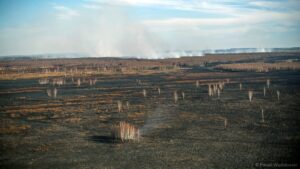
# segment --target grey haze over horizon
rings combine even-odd
[[[274,48],[286,48],[300,46],[300,1],[294,0],[281,1],[277,0],[244,0],[240,1],[234,0],[189,0],[185,1],[179,0],[78,0],[71,1],[47,0],[42,1],[36,0],[21,1],[17,0],[0,0],[0,56],[59,54],[65,53],[84,54],[93,57],[123,57],[131,56],[139,58],[157,58],[202,55],[208,51],[212,53],[218,49],[227,49],[236,48],[233,52],[238,52],[239,48],[262,52],[268,52]]]

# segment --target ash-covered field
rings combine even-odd
[[[0,102],[1,128],[0,132],[1,154],[1,168],[121,168],[238,168],[261,168],[265,167],[290,168],[296,168],[300,165],[298,160],[300,133],[299,99],[300,93],[300,72],[296,70],[281,70],[257,72],[253,71],[235,71],[215,69],[211,67],[190,66],[189,69],[181,69],[177,71],[161,71],[157,73],[135,74],[129,74],[123,73],[64,76],[36,78],[5,79],[0,81]],[[121,141],[112,136],[112,127],[123,121],[129,123],[139,129],[140,135],[138,140]]]

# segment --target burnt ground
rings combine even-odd
[[[1,168],[129,168],[238,168],[272,168],[276,165],[282,165],[281,168],[297,168],[299,164],[298,157],[300,135],[299,131],[300,111],[299,105],[300,87],[300,71],[283,71],[263,73],[249,72],[227,72],[199,69],[194,69],[176,73],[145,75],[112,75],[98,76],[98,82],[94,87],[84,83],[78,87],[67,78],[67,84],[60,86],[56,86],[58,93],[57,98],[48,98],[46,90],[54,87],[50,85],[39,85],[37,79],[26,80],[0,81],[1,149]],[[139,142],[121,143],[111,138],[110,131],[112,125],[124,120],[139,127],[143,135]],[[226,81],[225,87],[220,96],[209,97],[207,83]],[[271,80],[270,88],[267,88],[266,96],[263,96],[263,88],[266,84],[267,79]],[[248,90],[254,90],[253,102],[249,102],[248,96]],[[123,110],[119,113],[117,107],[117,101],[123,101]],[[179,96],[178,102],[174,104],[173,93],[176,89]],[[261,122],[261,109],[264,109],[265,123]],[[276,90],[280,90],[280,101],[277,100]],[[195,80],[199,80],[200,87],[195,87]],[[145,88],[148,96],[143,97],[142,92]],[[228,120],[228,126],[224,128],[224,119]],[[185,91],[185,100],[181,95],[181,91]],[[158,85],[161,89],[161,95],[157,91]],[[141,80],[142,84],[137,84],[136,79]],[[241,82],[244,89],[238,88]],[[128,109],[126,105],[127,100],[130,104]]]

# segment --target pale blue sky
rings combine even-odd
[[[0,0],[0,55],[10,55],[75,52],[89,53],[96,56],[135,55],[153,54],[154,52],[168,50],[194,50],[228,48],[245,48],[300,47],[300,1],[296,0],[181,0]]]

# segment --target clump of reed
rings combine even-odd
[[[49,79],[45,78],[47,79],[39,79],[38,82],[40,85],[45,85],[49,83]]]
[[[264,109],[261,109],[261,113],[262,123],[264,123],[265,122],[264,117]]]
[[[200,87],[199,86],[199,81],[197,79],[196,84],[196,88]]]
[[[161,94],[161,90],[159,86],[157,89],[159,96]]]
[[[248,92],[249,101],[252,102],[253,96],[253,92],[254,91],[250,90]]]
[[[95,78],[91,78],[93,79],[89,79],[89,85],[91,86],[96,85],[97,79]]]
[[[139,142],[140,138],[140,133],[139,129],[135,126],[128,123],[124,121],[122,121],[118,124],[113,126],[111,133],[112,138],[116,140],[122,140],[120,141],[124,143],[124,142],[133,141]]]
[[[177,103],[178,99],[178,95],[176,89],[173,94],[174,98],[174,102]]]
[[[52,79],[51,83],[52,85],[56,85],[60,86],[64,84],[65,84],[65,80],[62,78],[56,78]]]
[[[217,95],[218,97],[219,98],[220,98],[221,92],[224,88],[225,84],[224,82],[217,82],[219,83],[208,84],[208,94],[209,96],[213,96]]]
[[[267,79],[266,85],[267,83],[267,88],[270,88],[270,79]]]
[[[183,101],[185,98],[185,92],[182,91],[181,93]]]
[[[266,87],[263,88],[263,94],[265,98],[266,95]]]
[[[226,129],[228,125],[228,119],[226,118],[224,118],[224,128]]]
[[[117,101],[118,112],[120,113],[122,110],[122,102],[121,101]]]
[[[242,83],[239,84],[240,92],[242,89]]]
[[[276,92],[277,94],[277,98],[279,102],[280,100],[280,91],[278,90]]]
[[[49,97],[53,97],[56,98],[57,96],[57,89],[55,88],[53,89],[47,89],[47,94]]]
[[[76,85],[79,87],[81,84],[81,79],[79,77],[76,82]]]
[[[126,101],[126,107],[128,111],[130,108],[130,102],[128,101]]]
[[[147,97],[147,93],[146,89],[143,89],[142,93],[144,97]]]

